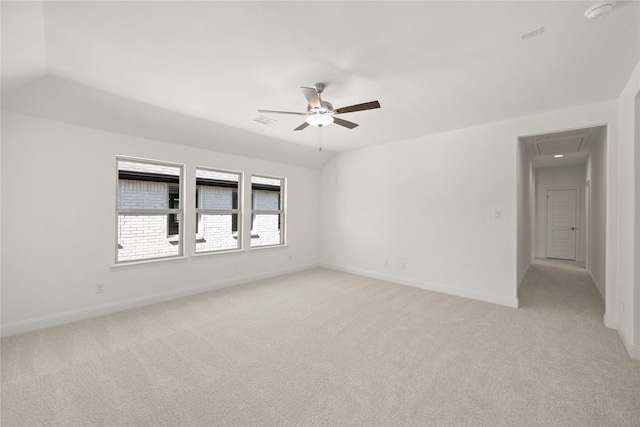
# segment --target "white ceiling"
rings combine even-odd
[[[305,2],[133,2],[2,2],[2,90],[16,89],[40,77],[56,78],[190,117],[238,129],[315,149],[321,141],[326,151],[335,152],[411,138],[551,110],[617,98],[640,56],[640,3],[620,1],[607,19],[589,22],[583,14],[593,1],[398,2],[394,1]],[[278,121],[268,126],[255,121],[258,108],[305,112],[306,102],[298,87],[311,86],[318,81],[328,84],[322,97],[340,107],[379,99],[381,109],[346,114],[340,117],[361,124],[353,131],[336,125],[293,132],[303,119],[296,116],[263,114]],[[543,34],[521,42],[520,35],[544,27]]]

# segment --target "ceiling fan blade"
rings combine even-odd
[[[299,126],[298,127],[293,130],[296,131],[297,131],[305,129],[305,128],[310,125],[306,122],[305,122]]]
[[[337,124],[347,128],[352,129],[360,125],[357,124],[349,121],[348,121],[335,117],[333,119],[335,124]]]
[[[315,88],[305,87],[301,87],[303,93],[309,104],[312,108],[320,108],[321,104],[320,99],[317,92]]]
[[[352,112],[367,110],[371,109],[380,108],[380,104],[377,100],[375,101],[369,102],[350,106],[339,108],[333,111],[337,114],[347,113]]]
[[[258,112],[263,113],[269,113],[284,114],[303,115],[307,116],[307,113],[293,112],[282,111],[270,110],[260,110],[259,108]]]

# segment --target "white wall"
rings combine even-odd
[[[518,259],[517,212],[517,150],[518,136],[544,133],[616,122],[615,102],[605,102],[557,111],[342,153],[336,156],[322,169],[321,182],[321,258],[324,265],[338,269],[511,306],[517,306]],[[501,220],[494,219],[495,211],[501,211]]]
[[[586,164],[586,178],[590,185],[586,189],[586,204],[588,208],[586,213],[589,239],[587,243],[587,268],[602,298],[606,301],[606,219],[607,173],[606,166],[607,140],[606,142],[607,130],[603,127],[593,144],[592,151]]]
[[[635,199],[635,233],[636,237],[635,250],[635,265],[634,288],[636,305],[635,306],[635,322],[634,326],[635,332],[635,339],[634,344],[637,358],[640,358],[640,91],[635,98],[635,110],[634,114],[635,126],[635,165],[634,169],[635,175],[635,188],[636,192]]]
[[[511,306],[517,306],[515,250],[515,198],[516,138],[505,144],[488,138],[483,129],[474,128],[445,134],[348,152],[334,157],[323,170],[321,197],[323,233],[322,261],[330,267]],[[495,211],[501,211],[501,220],[494,219]]]
[[[535,236],[536,258],[546,258],[547,220],[547,203],[546,198],[548,190],[573,188],[577,188],[577,198],[576,223],[578,231],[576,234],[576,259],[579,261],[585,261],[586,257],[585,193],[586,171],[586,165],[575,165],[573,166],[536,168],[535,172],[536,192],[536,219],[535,217],[536,231]]]
[[[616,169],[619,186],[619,208],[617,212],[619,235],[616,263],[619,287],[617,298],[615,298],[618,310],[617,327],[628,348],[640,359],[640,295],[640,280],[636,275],[635,259],[638,255],[640,248],[636,247],[638,222],[636,209],[637,163],[638,138],[635,134],[640,119],[636,107],[636,98],[640,90],[640,61],[618,100],[619,122],[619,155]],[[609,294],[607,289],[607,302],[609,302]]]
[[[242,282],[315,266],[319,259],[319,172],[315,170],[164,142],[119,134],[6,112],[2,116],[2,332],[6,335]],[[288,246],[225,254],[193,256],[175,260],[114,267],[115,239],[116,155],[139,157],[186,164],[186,181],[195,181],[195,166],[245,171],[247,177],[254,174],[288,177]],[[195,215],[186,215],[185,220],[185,248],[187,256],[194,253],[195,243],[188,230],[195,234]],[[186,191],[185,206],[194,206],[195,192]],[[97,295],[94,286],[103,283],[106,292]],[[250,207],[250,191],[245,191],[245,208]],[[245,229],[249,229],[251,215],[245,215]]]
[[[533,256],[533,236],[534,226],[533,211],[535,204],[535,188],[534,173],[530,157],[523,141],[518,140],[518,149],[517,214],[517,232],[518,236],[517,249],[517,282],[519,287],[527,272]]]

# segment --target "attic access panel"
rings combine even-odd
[[[579,138],[574,138],[565,140],[544,142],[538,142],[536,145],[537,150],[539,155],[547,155],[562,154],[574,152],[578,152],[584,148],[584,144],[585,138],[581,137]]]

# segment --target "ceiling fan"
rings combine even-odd
[[[291,114],[296,115],[306,116],[305,122],[293,130],[297,131],[302,130],[311,125],[321,127],[334,123],[347,128],[352,129],[358,126],[358,124],[336,117],[335,115],[366,110],[380,108],[380,103],[377,101],[373,101],[335,109],[330,102],[321,99],[321,95],[326,85],[322,83],[316,83],[313,88],[309,87],[301,87],[303,93],[308,102],[306,113],[269,110],[257,110],[261,113]]]

